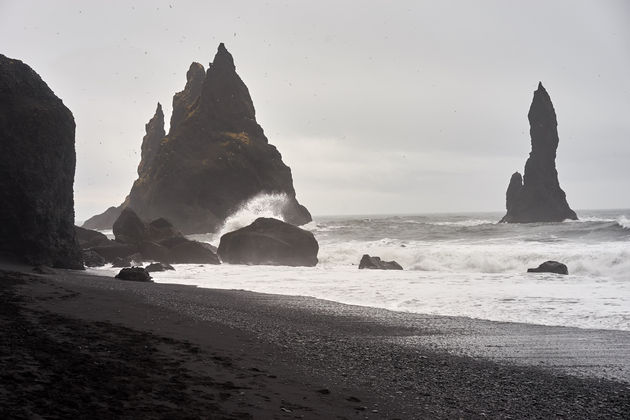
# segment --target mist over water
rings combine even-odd
[[[498,224],[501,213],[317,217],[304,228],[314,233],[320,245],[318,266],[313,268],[223,265],[213,266],[180,265],[174,273],[155,273],[155,281],[196,285],[202,287],[249,290],[258,292],[310,296],[346,303],[419,313],[462,316],[494,320],[594,328],[630,330],[630,210],[579,212],[580,220],[557,223],[522,224]],[[261,195],[251,200],[227,220],[220,234],[194,235],[195,239],[218,245],[221,233],[250,224],[257,216],[278,217],[284,198],[280,195]],[[405,271],[358,270],[358,262],[364,253],[399,262]],[[569,268],[569,276],[527,273],[527,268],[534,267],[547,260],[564,262]]]

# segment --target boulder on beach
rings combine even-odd
[[[234,264],[269,265],[304,266],[314,266],[318,263],[317,256],[319,247],[314,235],[310,232],[273,218],[258,218],[248,226],[226,234],[221,237],[218,253],[222,261]]]
[[[565,192],[560,188],[556,166],[556,153],[559,141],[556,114],[549,95],[540,82],[535,92],[528,116],[530,126],[531,146],[531,152],[525,165],[524,178],[517,171],[511,177],[506,194],[506,206],[507,212],[500,222],[508,223],[559,222],[568,219],[577,220],[577,216],[567,203]]]
[[[151,277],[148,271],[141,267],[131,267],[127,268],[123,268],[115,277],[115,278],[123,280],[143,282],[152,282]]]
[[[529,268],[526,272],[541,273],[553,273],[567,275],[568,273],[568,269],[566,265],[562,263],[555,261],[546,261],[538,266],[537,268]]]
[[[373,257],[364,253],[359,264],[359,269],[369,269],[392,270],[403,270],[403,267],[399,265],[396,261],[382,261],[379,257],[375,256]]]
[[[206,72],[201,64],[195,62],[189,67],[185,89],[175,94],[169,132],[164,135],[164,116],[160,105],[147,125],[141,148],[141,161],[138,168],[138,176],[127,198],[122,204],[86,221],[84,227],[109,229],[122,208],[132,208],[145,221],[165,216],[180,231],[186,234],[213,232],[220,228],[224,220],[249,200],[261,194],[281,194],[287,197],[280,211],[285,221],[298,225],[312,221],[309,211],[297,201],[290,168],[283,162],[281,154],[268,140],[261,126],[257,123],[254,106],[247,87],[236,72],[233,57],[221,42],[213,61]]]
[[[176,270],[169,264],[163,263],[157,262],[159,263],[153,263],[146,266],[145,268],[147,272],[161,272],[169,270]]]
[[[24,63],[0,54],[0,203],[0,253],[34,265],[44,265],[62,268],[83,269],[82,256],[74,233],[74,211],[73,186],[75,171],[75,123],[71,112],[40,77],[37,73]]]

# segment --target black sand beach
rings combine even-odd
[[[0,323],[2,327],[0,346],[0,417],[9,418],[511,418],[628,418],[630,407],[630,333],[489,322],[459,318],[405,314],[333,303],[304,297],[292,297],[159,284],[132,283],[59,269],[55,275],[35,275],[26,267],[2,272],[0,283]]]

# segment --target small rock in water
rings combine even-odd
[[[127,268],[123,268],[115,278],[123,280],[135,281],[144,282],[150,282],[152,281],[148,271],[141,267],[131,267]]]
[[[383,261],[378,257],[372,257],[368,254],[364,254],[359,264],[359,269],[370,269],[393,270],[403,270],[402,266],[401,266],[395,261]]]
[[[170,264],[162,263],[154,263],[150,264],[146,267],[145,268],[147,272],[160,272],[168,270],[175,270]]]
[[[544,272],[560,274],[567,275],[568,273],[568,269],[566,265],[562,263],[555,261],[546,261],[538,266],[537,268],[529,268],[526,272],[535,272],[540,273]]]

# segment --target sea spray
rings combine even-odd
[[[282,211],[289,200],[288,196],[284,193],[275,193],[271,194],[261,193],[251,198],[239,206],[238,210],[228,217],[216,234],[212,235],[207,241],[214,245],[218,245],[221,237],[225,234],[247,226],[260,217],[274,218],[283,221]]]

